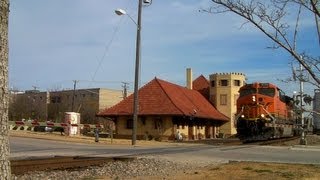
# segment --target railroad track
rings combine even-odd
[[[96,157],[74,156],[54,156],[56,157],[41,158],[31,159],[15,160],[11,160],[11,169],[12,173],[16,175],[23,174],[27,172],[34,171],[52,170],[61,169],[66,169],[81,168],[91,166],[98,166],[103,164],[107,162],[116,161],[128,161],[136,159],[136,157],[121,156],[119,157]]]
[[[262,140],[257,141],[243,142],[238,139],[235,138],[231,139],[212,139],[206,140],[208,139],[203,140],[191,141],[185,141],[182,143],[198,143],[216,145],[239,145],[243,144],[261,145],[268,145],[277,144],[293,140],[299,139],[299,137],[295,136],[293,137],[288,137],[276,139]]]
[[[190,143],[201,144],[218,145],[241,145],[242,143],[239,139],[235,138],[229,138],[231,139],[226,138],[228,139],[211,139],[195,140],[183,141],[180,143]]]
[[[243,144],[263,145],[270,145],[282,143],[298,139],[301,137],[295,136],[292,137],[288,137],[276,139],[272,139],[260,141],[247,142]]]

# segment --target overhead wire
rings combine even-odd
[[[111,46],[118,32],[119,32],[120,26],[123,20],[123,17],[121,17],[118,22],[112,34],[110,41],[106,44],[105,49],[102,56],[99,61],[98,65],[92,77],[91,76],[91,81],[92,81],[88,86],[89,87],[91,87],[93,81],[94,83],[96,81],[94,81],[98,71],[99,71],[99,70],[101,66],[103,61],[107,55],[107,53],[108,53]],[[131,3],[128,6],[130,5],[132,8],[132,1],[128,1]]]
[[[105,49],[102,56],[99,61],[98,65],[92,77],[91,76],[91,81],[93,82],[95,78],[97,73],[101,66],[104,59],[109,51],[110,47],[112,44],[116,36],[116,35],[119,31],[121,22],[122,22],[123,18],[120,18],[120,19],[117,24],[116,27],[115,27],[111,37],[110,41],[106,44]],[[91,82],[88,86],[90,87],[92,83]]]

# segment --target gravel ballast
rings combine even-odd
[[[63,179],[67,180],[80,179],[125,179],[139,177],[153,176],[160,177],[163,179],[170,177],[170,175],[178,172],[182,172],[201,167],[195,163],[177,162],[172,161],[165,159],[154,157],[142,157],[134,160],[126,161],[117,161],[106,163],[101,166],[96,166],[78,169],[63,170],[43,171],[34,171],[26,174],[14,176],[13,174],[12,178],[16,180],[21,180],[52,179]]]

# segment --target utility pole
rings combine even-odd
[[[125,82],[121,82],[123,83],[122,88],[123,86],[123,98],[124,100],[127,96],[127,92],[128,86],[129,83]]]
[[[138,16],[137,27],[136,46],[136,55],[135,70],[134,89],[134,93],[133,112],[133,120],[132,139],[132,145],[136,145],[137,127],[138,116],[139,106],[139,99],[138,95],[140,76],[140,58],[141,50],[140,52],[141,28],[141,23],[142,5],[142,0],[139,0],[138,5]]]
[[[142,5],[147,5],[148,6],[152,4],[152,0],[139,0],[138,3],[138,15],[137,22],[128,14],[122,9],[116,9],[115,12],[118,15],[128,15],[131,20],[137,25],[136,27],[137,31],[136,40],[136,50],[135,69],[134,86],[134,90],[133,97],[134,95],[133,106],[133,114],[132,141],[132,145],[136,145],[137,133],[138,116],[139,108],[139,98],[138,94],[140,78],[140,62],[141,48],[140,44],[141,38],[141,28],[142,28],[141,23]]]
[[[301,123],[301,127],[302,133],[301,131],[300,145],[307,145],[307,142],[305,132],[304,114],[303,105],[304,88],[304,80],[305,82],[303,75],[303,68],[302,64],[300,64],[300,68],[299,72],[300,72],[299,76],[300,88],[299,97],[300,95],[299,99],[300,103],[300,113]]]
[[[36,91],[39,87],[34,85],[32,86],[34,91]]]
[[[72,105],[72,110],[70,111],[74,112],[74,106],[75,96],[76,86],[78,81],[77,80],[73,80],[74,86],[73,92]]]

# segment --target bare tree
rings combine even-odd
[[[9,157],[10,153],[9,145],[8,130],[8,105],[9,101],[8,78],[8,28],[9,4],[9,0],[1,0],[0,3],[0,179],[9,180],[11,179],[11,173]]]
[[[231,12],[245,19],[244,25],[248,23],[254,26],[270,39],[274,42],[273,49],[281,48],[288,52],[292,56],[295,61],[303,66],[311,77],[312,78],[310,82],[320,88],[320,58],[319,54],[320,50],[320,29],[319,25],[320,11],[320,0],[211,0],[214,4],[211,8],[201,10],[210,13],[224,13]],[[314,20],[314,26],[317,36],[318,44],[314,47],[317,54],[312,53],[309,49],[301,49],[297,43],[297,37],[302,30],[300,26],[301,22],[301,15],[306,15]],[[292,19],[294,19],[294,24],[290,23]]]

